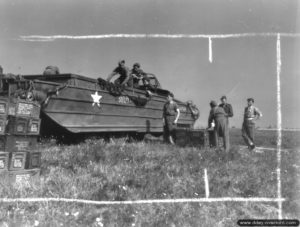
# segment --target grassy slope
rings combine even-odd
[[[41,148],[43,152],[43,162],[41,179],[28,188],[14,188],[1,181],[0,194],[4,197],[55,197],[76,198],[92,200],[127,200],[150,199],[185,198],[201,198],[205,197],[203,174],[204,167],[208,170],[210,189],[210,197],[276,197],[277,190],[276,185],[276,151],[265,151],[261,153],[250,152],[246,149],[240,149],[237,145],[243,143],[239,130],[232,130],[231,135],[232,149],[228,155],[219,154],[212,150],[207,150],[196,148],[183,148],[162,144],[126,143],[121,138],[114,143],[105,143],[101,140],[90,140],[83,144],[68,146],[61,146],[46,144]],[[228,202],[226,203],[199,203],[105,206],[97,206],[61,203],[1,204],[0,209],[0,224],[8,223],[17,226],[23,225],[33,226],[35,222],[42,226],[175,226],[236,226],[236,220],[243,218],[277,218],[277,203],[236,203]],[[300,188],[298,180],[300,173],[300,153],[295,149],[282,152],[282,195],[289,200],[283,203],[283,216],[291,218],[300,218],[299,202]],[[276,146],[276,132],[257,132],[257,145]],[[283,134],[283,148],[294,148],[299,146],[299,134]]]

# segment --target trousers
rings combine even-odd
[[[171,115],[168,115],[163,118],[165,119],[164,132],[165,137],[168,141],[169,136],[174,136],[174,132],[176,127],[175,123],[174,125],[175,116]]]
[[[242,127],[242,136],[247,146],[250,146],[254,144],[254,134],[255,126],[255,122],[254,122],[250,120],[244,120]]]
[[[223,146],[225,151],[228,152],[230,148],[229,137],[229,130],[227,122],[227,118],[222,116],[220,117],[216,117],[215,120],[215,124],[214,133],[216,145],[218,148],[219,144],[219,138],[222,138],[223,140]]]

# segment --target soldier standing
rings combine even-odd
[[[125,60],[122,60],[118,62],[118,67],[115,68],[112,73],[108,75],[107,81],[109,82],[112,78],[113,77],[118,74],[120,75],[118,79],[117,78],[115,82],[113,82],[117,85],[125,85],[128,81],[130,79],[129,74],[129,68],[125,66]]]
[[[230,129],[229,122],[229,117],[233,117],[233,109],[231,105],[232,104],[227,103],[227,98],[224,94],[220,99],[222,103],[218,106],[223,108],[226,114],[226,120],[227,126],[226,130],[227,129],[224,133],[226,134],[226,138],[228,138],[228,147],[230,146],[229,143],[230,139],[229,134],[229,127]]]
[[[257,107],[253,106],[254,100],[253,98],[248,98],[247,100],[248,104],[246,108],[245,106],[244,113],[244,119],[242,127],[242,135],[244,139],[245,142],[250,150],[251,150],[255,149],[254,136],[255,125],[255,121],[259,119],[259,118],[263,116],[262,114]]]
[[[227,98],[226,96],[222,96],[220,100],[221,100],[222,103],[219,106],[223,108],[225,111],[227,115],[226,117],[227,119],[228,127],[229,129],[229,117],[233,117],[233,109],[231,104],[227,103]]]
[[[176,103],[176,102],[173,101],[174,96],[173,93],[170,92],[167,97],[167,101],[163,108],[163,120],[165,136],[169,143],[174,144],[174,140],[173,139],[175,127],[179,118],[180,114],[180,111]],[[175,116],[176,114],[176,118]]]
[[[219,146],[219,137],[222,137],[223,141],[223,145],[225,152],[228,152],[230,148],[229,142],[228,131],[227,119],[227,115],[224,109],[221,107],[217,105],[216,101],[211,101],[210,104],[211,109],[210,112],[208,120],[208,128],[211,128],[213,120],[215,124],[214,130],[214,134],[215,140],[217,147]]]

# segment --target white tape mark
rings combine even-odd
[[[276,148],[266,147],[256,147],[256,149],[265,150],[273,151],[277,151],[278,150],[276,146]],[[287,152],[291,151],[295,151],[297,149],[281,149],[281,151]],[[247,146],[238,146],[243,149],[248,149]],[[298,150],[300,151],[299,148]]]
[[[280,82],[281,66],[281,49],[280,34],[278,34],[277,37],[277,185],[278,183],[277,190],[277,196],[279,200],[281,197],[281,156],[282,132],[282,124],[281,103],[281,86]],[[282,220],[282,202],[278,200],[278,218]]]
[[[219,39],[226,38],[230,38],[253,37],[259,36],[264,37],[276,37],[279,33],[241,33],[239,34],[213,34],[209,35],[205,34],[112,34],[90,35],[79,36],[65,35],[58,35],[48,36],[38,35],[20,36],[19,40],[26,41],[54,41],[57,39],[72,39],[76,40],[93,39],[99,39],[122,38],[165,38],[169,39],[188,38],[192,39],[195,38],[221,38]],[[300,37],[300,33],[280,33],[281,36],[288,37]]]
[[[210,36],[209,39],[209,60],[211,64],[213,60],[212,55],[212,40]]]
[[[205,167],[204,171],[204,175],[205,187],[205,194],[206,198],[209,198],[209,193],[210,195],[209,188],[209,184],[208,179],[207,170]]]
[[[277,151],[277,148],[273,148],[263,147],[255,147],[258,149],[263,150],[276,151]]]
[[[122,201],[96,201],[79,199],[57,198],[14,198],[16,199],[10,198],[0,198],[0,202],[4,203],[25,202],[31,203],[38,202],[57,202],[76,203],[96,205],[118,205],[149,204],[153,204],[162,203],[160,204],[169,203],[200,203],[204,202],[208,203],[217,202],[272,202],[285,201],[285,198],[254,198],[232,197],[225,197],[221,198],[199,198],[173,199],[151,200],[144,200]]]

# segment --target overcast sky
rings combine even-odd
[[[100,76],[105,78],[117,64],[118,60],[124,58],[130,68],[135,61],[140,63],[144,71],[156,74],[164,88],[173,91],[176,97],[182,101],[193,100],[199,108],[201,113],[199,124],[206,127],[210,99],[218,100],[223,95],[227,95],[229,103],[233,104],[234,116],[230,124],[241,128],[243,111],[247,97],[254,97],[256,106],[263,112],[264,116],[258,123],[258,127],[276,126],[276,36],[265,37],[261,36],[238,38],[212,39],[212,49],[213,61],[209,62],[208,39],[201,38],[195,39],[184,38],[178,39],[156,38],[118,38],[73,40],[75,39],[56,39],[46,42],[33,42],[21,40],[21,36],[41,35],[46,36],[60,35],[83,36],[110,34],[235,34],[246,33],[300,33],[299,20],[299,1],[289,0],[239,0],[156,0],[118,0],[50,0],[0,0],[0,61],[5,73],[9,72],[17,74],[40,74],[47,65],[57,65],[62,73],[74,73],[95,78]],[[300,127],[299,112],[300,58],[300,36],[296,37],[281,37],[282,70],[281,74],[282,92],[282,115],[283,127]]]

